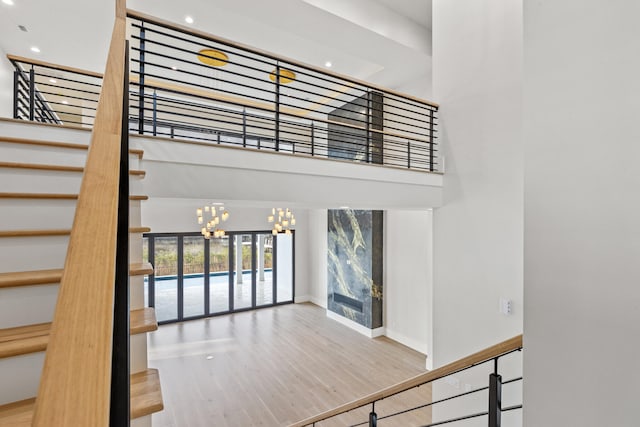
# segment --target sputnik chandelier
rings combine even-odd
[[[280,208],[272,208],[271,213],[267,218],[268,222],[273,224],[272,234],[276,235],[279,233],[289,234],[288,235],[292,234],[291,227],[296,226],[296,220],[294,215],[292,211],[288,208],[284,209]]]
[[[211,237],[218,238],[225,236],[225,230],[217,226],[221,223],[225,221],[229,218],[229,214],[227,210],[225,210],[224,206],[218,206],[214,205],[210,206],[206,205],[202,208],[198,208],[196,212],[197,216],[198,224],[203,225],[201,232],[205,239],[210,239]],[[210,218],[206,223],[203,214]]]

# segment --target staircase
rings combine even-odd
[[[60,283],[81,180],[91,133],[85,130],[11,120],[0,120],[0,260],[0,386],[0,426],[28,426],[31,422]],[[151,231],[141,225],[140,205],[147,197],[138,193],[145,172],[141,168],[143,154],[142,150],[129,150],[130,170],[130,276],[131,408],[132,426],[150,426],[150,414],[163,409],[158,371],[147,367],[146,333],[158,329],[153,308],[144,308],[144,276],[153,273],[153,266],[142,261],[142,233]],[[100,230],[95,230],[95,239],[100,240]]]

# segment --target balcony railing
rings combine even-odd
[[[131,48],[129,131],[138,134],[198,141],[208,143],[436,172],[439,166],[437,136],[437,104],[312,66],[129,10],[128,20]],[[101,80],[100,74],[9,56],[16,69],[14,117],[18,118],[92,127]]]

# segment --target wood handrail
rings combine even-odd
[[[98,72],[91,71],[52,63],[36,59],[19,56],[17,55],[7,54],[6,56],[9,61],[13,63],[17,62],[31,65],[40,66],[47,68],[54,69],[60,71],[64,71],[87,76],[99,78],[103,78],[103,74]]]
[[[478,364],[492,359],[503,354],[522,348],[522,334],[514,337],[436,369],[413,377],[406,380],[340,406],[292,424],[288,427],[304,427],[372,403],[380,400],[411,389],[423,384],[429,383]]]
[[[429,105],[437,108],[440,104],[417,97],[396,91],[332,71],[308,64],[289,58],[233,41],[198,30],[148,15],[144,13],[127,8],[127,16],[131,18],[137,19],[167,28],[172,29],[211,41],[224,44],[259,55],[316,72],[383,92],[419,103]]]
[[[114,290],[120,159],[124,86],[126,21],[124,17],[126,6],[124,0],[116,0],[116,17],[98,106],[71,234],[47,351],[40,383],[33,422],[35,427],[82,426],[106,427],[109,423]],[[94,238],[99,229],[100,239]]]

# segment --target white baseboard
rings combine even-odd
[[[294,299],[294,303],[300,303],[309,302],[311,301],[311,297],[308,295],[303,295],[301,296],[296,296]]]
[[[374,329],[370,329],[351,320],[337,314],[331,311],[327,310],[327,317],[340,323],[370,338],[373,338],[385,335],[385,328],[383,327],[378,328]]]
[[[314,296],[311,296],[309,301],[318,306],[326,309],[327,307],[327,302],[326,298],[324,299],[320,299]]]
[[[414,350],[426,355],[427,353],[427,344],[423,343],[418,340],[408,337],[405,335],[397,332],[393,330],[387,328],[386,335],[387,337],[404,345]]]

